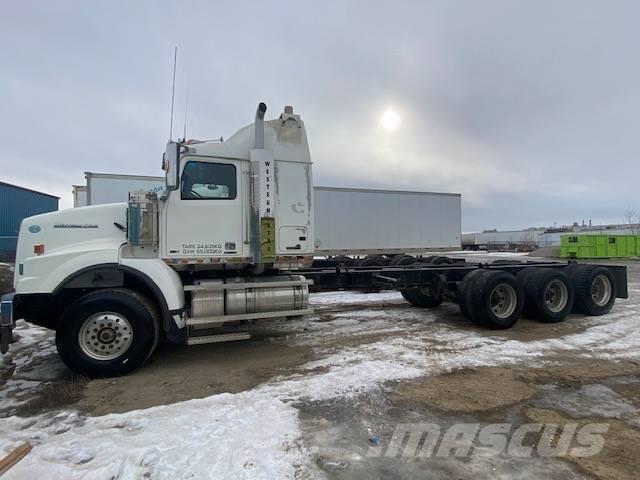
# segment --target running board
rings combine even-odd
[[[290,316],[299,316],[313,313],[314,309],[306,309],[302,310],[294,310],[270,312],[262,312],[243,314],[200,317],[186,318],[186,326],[195,326],[212,325],[236,321],[241,321],[259,319],[274,318]]]
[[[245,340],[250,339],[251,335],[246,332],[240,332],[236,333],[229,333],[223,334],[209,335],[190,337],[186,340],[188,345],[192,345],[225,342],[232,341]]]

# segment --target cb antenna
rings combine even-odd
[[[172,91],[171,102],[170,125],[170,131],[169,140],[173,139],[172,138],[173,132],[173,120],[174,110],[175,88],[176,74],[177,52],[177,46],[174,47],[174,53],[173,76]]]
[[[186,94],[185,107],[184,119],[183,134],[183,141],[186,141],[187,125],[188,104],[189,100],[189,81],[187,84]]]

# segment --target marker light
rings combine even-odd
[[[43,244],[34,244],[33,250],[35,255],[43,255],[45,251],[45,245]]]

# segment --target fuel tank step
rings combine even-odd
[[[301,310],[294,310],[270,312],[260,312],[244,314],[210,316],[198,317],[190,317],[186,319],[186,326],[202,326],[219,324],[228,322],[252,320],[272,318],[305,315],[313,313],[314,309],[303,309]]]
[[[246,340],[251,338],[251,335],[247,332],[238,332],[236,333],[227,333],[223,334],[207,335],[190,337],[186,340],[188,345],[192,345],[212,343],[216,343],[241,340]]]

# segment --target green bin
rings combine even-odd
[[[640,235],[617,235],[595,234],[568,234],[561,236],[561,257],[566,258],[627,258],[636,256],[640,256]]]

